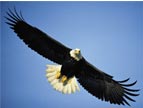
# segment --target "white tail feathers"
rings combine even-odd
[[[55,90],[59,91],[65,94],[70,94],[76,92],[78,89],[78,91],[80,90],[75,77],[73,77],[69,79],[63,78],[65,77],[64,75],[61,82],[61,78],[58,77],[61,75],[61,65],[47,65],[48,69],[47,67],[46,74],[46,76],[48,80]],[[65,83],[65,79],[66,81],[68,83]]]

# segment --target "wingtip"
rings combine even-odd
[[[141,90],[139,89],[131,89],[123,87],[126,91],[133,92],[137,92]]]
[[[126,100],[126,99],[123,98],[123,101],[126,105],[131,106]]]
[[[130,80],[130,77],[126,79],[121,81],[116,81],[119,83],[124,83]]]
[[[122,86],[127,87],[135,85],[137,83],[137,79],[135,82],[128,84],[121,84]]]

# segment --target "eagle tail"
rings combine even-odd
[[[68,78],[64,75],[61,75],[61,65],[47,65],[46,76],[49,82],[53,87],[54,89],[58,91],[63,93],[64,94],[68,94],[75,93],[75,92],[80,90],[75,77],[73,77],[69,79],[66,79]]]

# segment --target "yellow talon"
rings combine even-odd
[[[56,78],[58,79],[60,77],[61,73],[59,72],[56,73]]]
[[[64,74],[61,79],[61,82],[65,82],[67,79],[67,78]]]

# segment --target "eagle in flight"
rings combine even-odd
[[[134,82],[130,84],[123,84],[129,80],[129,78],[125,80],[121,81],[117,81],[113,79],[113,76],[109,75],[106,73],[98,69],[87,61],[82,55],[80,49],[76,48],[77,49],[72,49],[65,46],[61,43],[52,38],[48,35],[37,28],[32,26],[25,21],[21,13],[22,12],[17,13],[16,9],[13,11],[9,10],[6,17],[7,21],[6,23],[10,26],[21,40],[23,40],[26,45],[44,57],[58,64],[56,65],[47,65],[46,75],[47,79],[54,89],[64,94],[70,94],[80,90],[77,81],[90,93],[94,96],[103,101],[106,101],[111,103],[112,104],[124,105],[126,104],[130,106],[128,100],[135,102],[136,101],[131,98],[131,96],[138,96],[138,94],[134,93],[139,91],[140,90],[131,89],[128,87],[135,85],[137,81]]]

